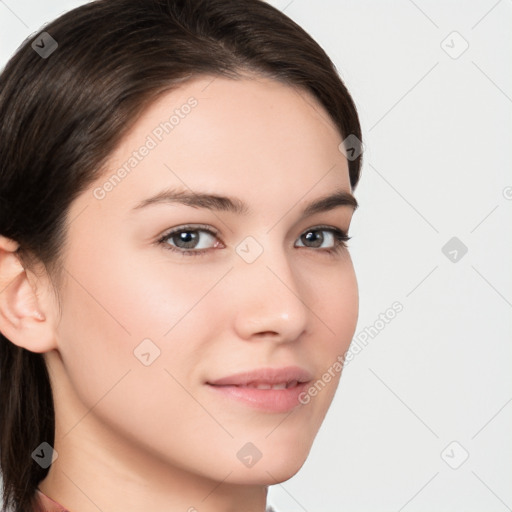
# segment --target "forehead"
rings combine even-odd
[[[180,85],[177,89],[165,93],[144,112],[110,157],[104,174],[99,178],[93,187],[108,185],[108,204],[125,200],[133,205],[145,195],[155,194],[163,186],[173,186],[243,196],[255,196],[263,194],[274,200],[281,196],[285,187],[290,198],[298,199],[314,188],[318,196],[335,187],[351,191],[346,157],[337,148],[343,139],[336,126],[314,96],[308,92],[264,77],[254,76],[237,79],[203,76]]]

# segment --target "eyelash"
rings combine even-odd
[[[203,231],[215,237],[218,237],[218,232],[205,225],[184,225],[165,233],[162,237],[157,240],[157,244],[162,245],[167,250],[186,256],[200,256],[213,249],[212,248],[204,249],[191,249],[189,250],[176,248],[166,242],[170,238],[183,232],[190,232]],[[321,225],[310,228],[302,233],[301,236],[310,232],[327,231],[331,232],[334,237],[334,247],[327,249],[315,249],[319,252],[322,252],[328,255],[333,256],[337,255],[347,247],[347,243],[351,238],[347,233],[337,228]],[[310,248],[314,250],[315,248]]]

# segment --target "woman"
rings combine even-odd
[[[89,511],[265,511],[268,486],[289,479],[302,467],[335,393],[345,354],[356,326],[358,307],[357,283],[346,244],[350,222],[357,203],[352,194],[359,178],[361,132],[355,105],[327,55],[309,35],[279,11],[260,0],[96,0],[63,15],[20,47],[0,76],[0,408],[1,467],[4,481],[4,509]]]

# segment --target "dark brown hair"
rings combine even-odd
[[[42,263],[55,286],[61,274],[60,258],[66,235],[66,214],[72,201],[100,175],[107,159],[146,108],[162,94],[176,88],[186,80],[199,75],[216,75],[237,79],[247,70],[309,91],[323,105],[344,138],[352,135],[361,141],[361,131],[356,108],[334,65],[318,44],[298,25],[278,10],[261,0],[97,0],[70,11],[43,28],[59,45],[52,54],[42,55],[32,43],[49,50],[49,38],[34,34],[21,45],[0,75],[0,234],[19,242],[18,256],[26,268],[32,268],[34,262]],[[54,410],[51,386],[43,355],[19,347],[0,334],[0,462],[4,485],[3,510],[12,507],[13,512],[33,511],[35,489],[48,472],[32,459],[32,452],[44,441],[54,445]],[[361,155],[348,161],[351,185],[355,187],[359,179]]]

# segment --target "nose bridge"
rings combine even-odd
[[[294,271],[290,255],[276,237],[266,236],[263,240],[248,236],[235,248],[238,256],[235,266],[236,280],[238,284],[236,326],[240,336],[247,338],[258,335],[271,333],[284,341],[296,339],[306,329],[309,313],[303,296],[304,290],[300,282],[300,276]]]

